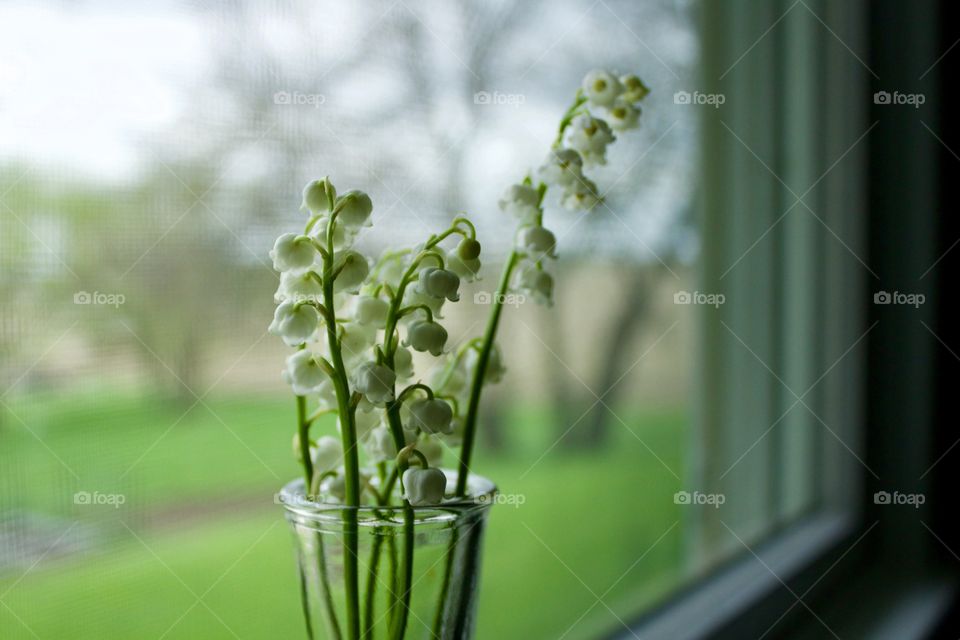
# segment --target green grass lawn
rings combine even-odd
[[[29,525],[36,550],[23,566],[9,566],[10,549],[0,552],[0,636],[4,638],[109,639],[114,638],[304,638],[290,532],[271,496],[280,484],[297,474],[290,450],[292,403],[284,399],[220,397],[187,410],[133,396],[93,394],[86,397],[41,398],[12,405],[17,416],[4,415],[0,429],[0,537]],[[612,628],[676,584],[681,576],[681,530],[672,496],[681,484],[666,467],[681,476],[686,419],[680,411],[619,412],[636,436],[614,421],[615,436],[605,451],[575,452],[558,447],[541,457],[559,433],[541,411],[517,411],[509,418],[510,429],[524,430],[508,453],[478,450],[477,469],[497,481],[504,494],[524,496],[522,506],[501,504],[493,508],[485,548],[478,630],[479,638],[534,638],[583,637]],[[124,495],[123,506],[73,504],[76,491]],[[60,545],[30,569],[37,556],[71,526]]]

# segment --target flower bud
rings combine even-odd
[[[371,214],[373,205],[371,199],[366,193],[358,190],[350,190],[342,195],[337,202],[339,209],[336,220],[343,223],[347,227],[354,229],[364,226],[367,222]]]
[[[604,70],[592,70],[583,79],[582,86],[584,93],[592,104],[600,106],[608,106],[622,93],[623,87],[617,77],[610,73]]]
[[[411,346],[414,350],[422,352],[430,352],[433,356],[438,356],[442,354],[448,335],[446,330],[440,325],[434,322],[424,320],[411,323],[407,329],[407,339],[403,346]]]
[[[377,328],[382,328],[386,325],[386,320],[389,308],[389,304],[384,300],[371,296],[362,295],[356,298],[354,306],[354,317],[359,324],[373,326]]]
[[[336,195],[336,190],[327,176],[320,180],[314,180],[307,184],[303,190],[303,200],[301,208],[309,211],[314,215],[332,210]]]
[[[445,298],[454,302],[459,300],[458,287],[459,289],[460,279],[456,274],[447,270],[435,267],[426,267],[419,272],[419,278],[417,286],[418,291],[434,298]]]
[[[274,318],[268,329],[269,334],[280,336],[288,346],[297,346],[312,340],[319,324],[319,312],[310,304],[301,304],[291,301],[285,301],[276,308]]]
[[[334,272],[339,272],[334,282],[334,292],[346,291],[351,292],[356,291],[366,278],[369,272],[369,266],[365,257],[357,251],[347,249],[336,253],[334,257]]]
[[[362,364],[357,367],[352,375],[351,380],[354,390],[364,395],[373,404],[380,405],[394,398],[393,388],[396,377],[394,372],[384,366],[371,361]]]
[[[417,468],[409,468],[404,473],[402,477],[406,499],[414,506],[426,506],[438,504],[442,502],[446,488],[446,477],[440,469],[434,468],[421,469]]]
[[[621,96],[624,100],[633,103],[643,99],[650,91],[639,77],[633,74],[628,74],[620,77],[620,82],[624,88],[624,92]]]
[[[283,378],[292,386],[293,394],[304,396],[319,392],[328,377],[317,360],[315,354],[308,349],[298,351],[287,358]]]
[[[273,249],[269,254],[273,261],[274,269],[280,272],[287,272],[302,273],[310,269],[314,264],[317,254],[316,250],[309,236],[299,236],[293,233],[286,233],[277,238]]]
[[[410,403],[410,425],[430,434],[441,433],[452,433],[451,424],[453,413],[450,404],[443,400],[437,399],[422,399]]]
[[[554,251],[556,243],[556,238],[552,232],[541,226],[529,226],[521,228],[517,240],[518,249],[526,252],[535,260],[540,260],[544,255],[552,258],[556,257]]]
[[[464,237],[457,246],[457,255],[463,260],[474,260],[480,257],[481,249],[481,244],[475,239]]]
[[[549,273],[531,265],[525,268],[520,272],[518,280],[518,287],[524,292],[529,295],[538,303],[547,306],[552,306],[552,302],[553,280]]]
[[[399,379],[408,379],[414,376],[414,370],[412,354],[409,349],[402,347],[398,347],[394,355],[394,369]]]

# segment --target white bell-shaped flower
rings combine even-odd
[[[333,497],[342,502],[346,499],[346,473],[344,468],[341,467],[336,470],[336,475],[328,477],[321,485],[320,489],[322,493]],[[359,482],[361,497],[361,501],[363,498],[364,488],[370,480],[370,474],[361,470],[359,474]]]
[[[500,382],[503,378],[506,372],[506,368],[503,362],[502,352],[498,345],[494,344],[491,349],[487,362],[487,365],[484,377],[484,384],[495,384]],[[479,356],[476,350],[471,349],[464,357],[465,365],[471,379],[476,368]]]
[[[334,272],[339,272],[334,282],[334,291],[340,291],[355,292],[366,278],[369,272],[369,265],[366,258],[357,251],[350,249],[334,253]]]
[[[279,303],[286,301],[297,302],[312,301],[321,302],[323,297],[322,286],[309,272],[298,274],[290,272],[282,272],[280,278],[280,283],[274,297],[275,301]]]
[[[398,453],[394,439],[388,427],[381,425],[372,430],[364,442],[364,448],[368,456],[372,462],[380,462],[391,461],[396,457]]]
[[[427,460],[429,467],[438,467],[442,466],[444,449],[443,445],[437,437],[425,436],[418,441],[416,449],[422,453]]]
[[[583,80],[582,85],[584,93],[592,104],[599,106],[609,106],[623,92],[624,88],[616,76],[605,70],[593,70],[586,74]]]
[[[639,123],[640,109],[624,99],[618,98],[608,110],[608,117],[611,128],[617,131],[623,131],[636,128]]]
[[[417,286],[419,292],[434,298],[444,298],[454,302],[459,300],[459,296],[458,291],[460,282],[460,278],[454,273],[445,269],[430,266],[420,270]]]
[[[441,318],[442,308],[447,298],[442,297],[434,297],[423,292],[416,286],[411,286],[406,289],[403,300],[403,306],[408,307],[423,305],[429,308],[435,318]],[[402,318],[403,324],[408,324],[414,320],[423,316],[424,312],[419,310],[415,313],[406,315]]]
[[[426,469],[410,468],[405,471],[402,477],[403,485],[406,499],[414,506],[426,506],[440,504],[443,500],[447,482],[444,473],[439,469],[432,467]]]
[[[296,352],[287,358],[286,367],[283,373],[284,379],[290,384],[295,395],[305,396],[319,392],[328,376],[319,363],[314,354],[308,348]]]
[[[404,347],[399,346],[394,354],[394,369],[399,379],[408,379],[413,377],[414,373],[414,367],[412,354],[410,350]]]
[[[341,208],[335,219],[351,229],[357,229],[367,224],[371,214],[373,206],[370,197],[364,192],[357,190],[350,190],[343,194],[338,201],[337,206]]]
[[[468,282],[472,282],[478,279],[481,266],[481,262],[478,258],[470,259],[466,259],[459,255],[459,251],[451,251],[446,254],[446,264],[447,268],[458,276],[463,281]]]
[[[354,423],[357,439],[361,440],[367,437],[381,422],[381,411],[376,411],[377,407],[370,405],[371,411],[358,410],[354,412]],[[338,416],[337,423],[337,431],[342,434],[342,426]]]
[[[527,226],[520,229],[517,235],[517,248],[522,251],[526,252],[533,260],[540,260],[544,256],[555,258],[555,252],[556,240],[555,236],[552,232],[541,226]]]
[[[443,400],[434,398],[417,400],[409,403],[410,417],[410,427],[419,429],[424,432],[432,434],[439,433],[452,433],[451,423],[453,412],[450,404]]]
[[[434,368],[430,380],[430,385],[434,390],[438,392],[442,391],[445,395],[450,395],[457,396],[466,389],[467,378],[472,377],[472,370],[469,369],[470,357],[469,353],[461,358],[455,366],[451,369],[448,361],[443,368]],[[450,354],[447,358],[456,358],[456,354]]]
[[[633,103],[641,100],[649,94],[650,90],[639,77],[633,74],[628,74],[620,77],[620,84],[624,87],[624,91],[620,97],[628,102]]]
[[[377,335],[377,331],[376,327],[360,324],[356,322],[347,322],[340,325],[341,333],[340,338],[341,352],[345,358],[355,362],[359,359],[364,359],[367,355],[370,348],[374,344]]]
[[[303,189],[303,200],[301,208],[307,210],[314,215],[329,211],[336,197],[336,191],[328,177],[324,177],[323,179],[310,181]]]
[[[561,199],[561,205],[572,211],[581,210],[589,211],[601,203],[602,199],[598,193],[596,184],[588,179],[584,178],[566,190]]]
[[[357,322],[361,324],[375,327],[379,329],[385,326],[389,308],[389,304],[383,299],[371,296],[363,295],[357,297],[354,303],[353,316]]]
[[[539,212],[539,195],[537,189],[529,185],[523,184],[514,184],[507,188],[498,203],[500,209],[522,221],[535,220]]]
[[[354,370],[351,380],[354,390],[364,395],[372,404],[381,405],[393,399],[394,395],[395,373],[389,368],[371,361],[360,365]]]
[[[319,325],[320,317],[316,308],[308,304],[301,304],[291,301],[285,301],[276,308],[274,318],[268,329],[269,333],[281,337],[288,346],[296,346],[313,340]]]
[[[548,306],[552,306],[553,278],[545,271],[537,268],[533,265],[528,265],[519,272],[518,281],[518,288],[524,293],[534,299],[535,302]]]
[[[448,336],[447,331],[439,324],[425,320],[412,322],[407,329],[407,336],[404,346],[411,346],[415,351],[428,352],[435,356],[441,355]]]
[[[317,441],[312,453],[314,473],[323,473],[334,470],[343,463],[343,452],[341,443],[337,438],[330,436],[322,436]]]
[[[605,153],[608,145],[616,140],[609,125],[605,120],[588,115],[582,114],[573,119],[567,133],[567,144],[580,153],[586,165],[602,165],[606,163]]]
[[[337,409],[338,404],[335,385],[328,376],[315,392],[314,392],[318,402],[318,408],[326,410],[333,409]]]
[[[290,272],[301,274],[308,270],[313,266],[317,256],[317,252],[310,237],[291,233],[287,233],[278,237],[273,248],[269,254],[273,261],[274,269],[280,272]]]
[[[459,416],[455,416],[451,422],[451,433],[447,435],[443,436],[443,441],[452,447],[456,447],[462,443],[465,430],[465,421],[463,417]]]
[[[566,187],[583,178],[582,170],[583,159],[576,150],[567,148],[553,149],[538,170],[538,176],[545,183],[562,187]]]

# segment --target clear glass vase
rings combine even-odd
[[[416,639],[463,640],[473,638],[483,536],[486,519],[497,488],[487,479],[471,475],[466,497],[430,507],[405,507],[396,495],[388,507],[366,505],[356,508],[316,501],[305,495],[303,480],[291,482],[278,494],[295,537],[307,638],[311,640],[326,638],[337,640],[412,640]],[[445,470],[448,480],[448,495],[454,490],[457,473]]]

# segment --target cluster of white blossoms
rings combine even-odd
[[[278,305],[268,331],[296,349],[287,359],[282,375],[297,396],[316,400],[316,415],[337,413],[341,440],[328,436],[308,439],[313,487],[329,498],[344,499],[345,454],[344,421],[372,465],[394,461],[404,448],[416,449],[416,458],[430,465],[409,476],[412,486],[406,489],[411,504],[434,503],[443,497],[445,480],[437,494],[443,449],[441,439],[456,443],[456,427],[464,418],[457,411],[467,403],[414,380],[414,352],[441,358],[448,352],[448,331],[441,325],[444,304],[458,301],[461,282],[477,278],[481,248],[470,220],[458,216],[449,228],[410,250],[387,251],[375,261],[352,247],[358,231],[369,224],[373,206],[368,194],[354,190],[339,195],[328,178],[310,182],[303,191],[302,209],[309,217],[302,234],[286,233],[278,237],[270,254],[275,269],[282,275],[275,299]],[[302,443],[295,437],[296,455],[302,460]],[[367,473],[362,482],[375,494]],[[309,418],[300,428],[308,430],[313,420]]]
[[[371,497],[386,505],[398,479],[410,505],[429,505],[441,502],[447,489],[445,474],[439,468],[445,446],[461,446],[456,495],[464,495],[481,391],[485,385],[498,383],[506,372],[495,337],[504,295],[513,289],[542,304],[552,305],[554,282],[545,265],[556,257],[557,236],[543,225],[545,194],[554,187],[564,208],[589,211],[602,200],[593,181],[584,175],[584,168],[606,163],[606,151],[615,134],[638,126],[639,102],[650,92],[636,76],[591,71],[561,121],[551,152],[535,175],[509,187],[498,202],[501,209],[517,220],[513,249],[506,263],[484,336],[453,347],[442,321],[444,305],[460,301],[460,285],[478,278],[481,249],[473,223],[458,215],[448,228],[413,248],[387,251],[374,261],[353,246],[359,231],[369,225],[374,205],[368,195],[356,189],[340,194],[328,178],[312,181],[304,189],[301,209],[308,217],[302,233],[286,233],[278,237],[270,254],[281,281],[275,295],[277,306],[269,331],[297,350],[288,357],[282,374],[298,398],[298,430],[294,443],[310,491],[354,506]],[[341,438],[311,437],[310,428],[318,417],[335,413]],[[413,354],[442,360],[423,372],[426,382],[418,379]],[[366,453],[369,467],[359,468],[358,446]],[[307,415],[307,399],[314,399],[317,410]]]
[[[561,205],[570,210],[590,211],[602,201],[596,184],[583,173],[584,167],[606,164],[607,147],[616,140],[614,132],[626,131],[639,126],[640,102],[650,91],[637,76],[632,74],[619,76],[606,70],[593,70],[586,75],[574,102],[562,120],[556,142],[537,172],[538,186],[529,175],[523,182],[509,186],[499,201],[499,208],[516,219],[518,226],[515,249],[520,259],[513,286],[536,301],[548,305],[552,303],[553,278],[544,268],[544,258],[555,258],[556,237],[543,226],[543,198],[550,186],[559,189]]]

